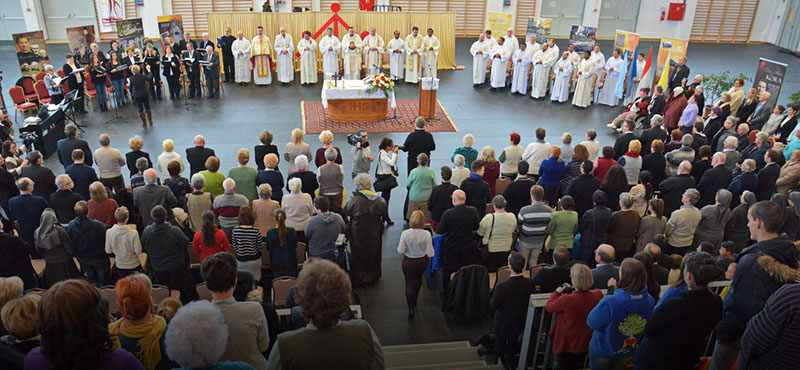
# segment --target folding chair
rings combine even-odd
[[[15,112],[14,121],[17,122],[17,113],[22,111],[23,120],[28,112],[35,112],[38,108],[36,103],[33,103],[26,100],[23,88],[18,86],[13,86],[8,89],[8,93],[11,98],[15,106]]]
[[[284,308],[286,301],[286,297],[291,287],[295,286],[296,282],[296,278],[292,277],[281,277],[272,280],[271,285],[271,297],[273,304],[274,308]]]
[[[207,287],[205,283],[201,283],[196,285],[195,289],[197,294],[199,298],[205,300],[210,301],[212,300],[212,296],[210,291]]]

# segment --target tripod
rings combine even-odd
[[[115,101],[113,105],[115,114],[114,118],[112,118],[104,122],[104,124],[108,124],[119,121],[119,123],[127,123],[127,120],[123,117],[119,115],[118,106],[117,102]],[[114,93],[116,94],[120,93],[124,94],[124,91],[120,92],[119,92],[115,90]]]

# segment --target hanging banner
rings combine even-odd
[[[767,107],[773,107],[776,105],[778,97],[780,93],[787,67],[787,64],[782,63],[763,58],[759,58],[759,63],[754,80],[753,87],[757,89],[759,93],[766,92],[770,92],[770,97],[767,103]]]
[[[590,52],[593,50],[596,38],[596,27],[577,25],[572,25],[570,35],[570,44],[574,45],[575,51],[579,53]]]
[[[38,73],[44,71],[45,65],[49,64],[49,58],[46,50],[46,46],[42,30],[13,35],[15,50],[20,67],[22,76],[34,76]]]
[[[628,65],[635,57],[634,53],[638,45],[639,39],[639,34],[631,32],[619,30],[616,30],[614,48],[622,50],[627,60]]]
[[[536,36],[536,41],[541,44],[541,43],[545,43],[549,40],[552,26],[552,19],[546,18],[542,18],[530,17],[528,19],[526,39],[529,40],[531,36]]]
[[[117,21],[125,19],[124,0],[95,0],[96,10],[98,20],[99,32],[117,32]]]
[[[158,24],[160,37],[162,45],[162,51],[165,44],[166,44],[166,38],[170,36],[177,42],[182,39],[183,31],[182,15],[168,15],[166,16],[161,16],[157,17]]]
[[[667,58],[671,59],[670,60],[669,70],[667,76],[671,76],[677,66],[679,57],[685,57],[688,47],[688,41],[666,38],[662,38],[659,43],[659,51],[656,66],[655,77],[662,76],[664,70],[666,66]]]
[[[69,48],[70,53],[72,53],[76,61],[77,61],[81,64],[90,64],[88,59],[90,51],[90,45],[95,42],[96,38],[94,25],[88,25],[86,26],[66,28]]]
[[[139,50],[144,50],[144,34],[142,18],[135,18],[131,19],[121,20],[117,22],[117,30],[120,49],[124,51],[131,47],[141,49]]]
[[[491,12],[487,12],[486,30],[487,29],[491,30],[493,35],[497,35],[495,37],[505,36],[508,29],[512,28],[511,22],[512,18],[512,14],[499,12]]]

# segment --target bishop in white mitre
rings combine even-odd
[[[416,26],[412,28],[412,33],[406,37],[405,42],[406,62],[405,81],[409,83],[417,83],[420,76],[421,59],[421,54],[423,50],[422,36],[418,34],[419,29]]]
[[[329,27],[326,31],[326,35],[319,42],[319,48],[323,56],[323,73],[326,75],[339,75],[339,63],[338,59],[341,46],[338,38],[332,35],[333,29]]]
[[[577,71],[577,79],[575,91],[572,102],[573,105],[584,108],[588,107],[591,103],[592,84],[595,75],[594,72],[595,67],[593,62],[590,58],[590,53],[586,52],[582,61],[578,64]]]
[[[376,27],[371,27],[368,35],[363,40],[363,48],[365,69],[366,68],[371,76],[379,73],[382,62],[382,58],[384,47],[384,41],[381,36],[376,33]]]
[[[403,78],[404,72],[405,50],[405,41],[400,38],[400,31],[394,30],[394,39],[391,39],[387,45],[387,50],[390,54],[390,75],[393,80],[398,80]]]
[[[440,47],[440,43],[437,37],[433,34],[434,32],[432,28],[427,28],[427,34],[423,39],[422,61],[423,77],[430,77],[437,78],[437,63]]]
[[[231,45],[231,50],[234,56],[235,78],[235,82],[242,84],[249,83],[251,71],[250,68],[250,55],[252,47],[250,42],[243,37],[243,31],[237,31],[237,38]]]
[[[573,64],[569,59],[569,52],[565,51],[553,68],[553,73],[555,77],[551,91],[551,100],[561,103],[567,101],[569,97],[570,83],[573,68]]]
[[[470,52],[473,57],[473,85],[476,86],[481,85],[485,82],[487,67],[487,61],[490,57],[490,53],[493,47],[486,39],[485,34],[481,33],[478,40],[473,43],[470,49]]]
[[[616,88],[617,82],[620,76],[624,76],[624,72],[621,71],[623,60],[620,54],[619,50],[615,49],[612,56],[605,64],[603,73],[604,77],[601,81],[603,85],[598,98],[598,103],[603,105],[614,106],[618,105],[619,101],[614,92]]]
[[[350,41],[348,45],[344,50],[342,55],[343,59],[344,73],[344,80],[357,80],[361,79],[360,75],[361,65],[361,50],[357,46],[354,41]]]
[[[504,40],[502,37],[497,39],[497,45],[494,46],[490,52],[492,61],[491,74],[491,89],[504,88],[506,83],[506,64],[510,56],[509,50],[504,45]]]
[[[301,84],[315,84],[317,81],[317,61],[316,56],[317,44],[315,40],[311,38],[311,33],[305,30],[303,39],[299,41],[297,49],[300,54],[300,74]]]
[[[263,27],[259,26],[257,29],[257,34],[252,41],[252,53],[254,66],[253,71],[253,79],[255,84],[260,85],[268,85],[272,83],[271,66],[272,63],[271,58],[272,47],[269,37],[263,34]]]
[[[276,37],[274,47],[277,54],[276,61],[277,77],[280,82],[284,84],[290,83],[294,78],[294,73],[293,58],[294,46],[292,36],[286,33],[285,28],[281,27],[280,32]]]
[[[550,68],[555,60],[554,60],[551,52],[549,52],[549,44],[542,44],[541,49],[534,54],[532,58],[532,63],[534,66],[532,77],[532,91],[531,96],[534,98],[541,98],[545,96],[548,89]]]
[[[532,57],[527,51],[527,44],[521,44],[520,49],[515,52],[512,57],[514,68],[512,77],[511,94],[519,93],[522,96],[527,92],[528,72]]]

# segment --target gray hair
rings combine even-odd
[[[300,193],[300,192],[302,185],[302,180],[297,177],[288,180],[288,187],[291,193]]]
[[[55,180],[55,183],[59,190],[64,190],[66,186],[70,184],[71,180],[70,176],[66,174],[62,174],[62,175],[57,176]]]
[[[325,149],[324,156],[327,161],[333,162],[337,159],[338,155],[338,153],[336,149],[332,148]]]
[[[158,177],[157,173],[154,169],[150,168],[145,171],[143,175],[145,184],[149,185],[152,184],[156,184]]]
[[[308,167],[308,158],[304,155],[298,155],[294,160],[295,167],[299,170],[306,170]]]
[[[732,127],[736,127],[736,117],[731,115],[726,118],[726,122],[730,122],[731,126]]]
[[[195,368],[206,368],[216,363],[226,350],[228,338],[228,329],[223,316],[219,308],[211,302],[201,300],[192,302],[180,308],[170,322],[164,335],[165,339],[165,347],[167,356],[181,366]]]
[[[28,191],[33,187],[34,183],[30,178],[26,177],[23,177],[18,180],[17,179],[16,185],[19,191]]]
[[[505,209],[507,205],[507,202],[505,198],[501,195],[497,195],[492,199],[492,203],[495,209]]]
[[[48,64],[46,66],[45,64],[44,71],[47,72],[54,70],[54,67],[52,65]]]
[[[684,160],[679,164],[678,169],[679,173],[683,173],[686,174],[690,173],[692,168],[692,164],[688,160]]]
[[[223,181],[223,188],[225,193],[231,193],[235,190],[236,186],[236,184],[235,180],[231,178],[228,178]]]
[[[469,147],[471,148],[474,144],[474,137],[472,134],[468,133],[463,137],[462,141],[464,145],[464,146]]]
[[[756,134],[756,139],[762,142],[762,143],[768,141],[769,139],[769,134],[766,133],[768,132],[760,131]]]
[[[427,166],[429,162],[429,158],[427,154],[423,153],[419,153],[417,157],[417,162],[422,166]]]
[[[465,158],[463,155],[459,154],[458,154],[454,156],[453,161],[453,162],[456,167],[461,167],[465,166]]]
[[[693,205],[697,203],[698,202],[700,198],[700,194],[698,190],[694,188],[688,188],[684,193],[685,195]]]
[[[106,134],[101,134],[99,137],[99,142],[101,146],[106,146],[110,145],[110,137]]]
[[[663,116],[659,114],[655,114],[651,119],[651,123],[655,125],[656,126],[661,126],[663,122]]]
[[[682,146],[689,147],[693,144],[693,136],[690,134],[686,134],[682,136],[681,142]]]
[[[736,148],[738,145],[738,138],[734,136],[729,136],[725,139],[724,143],[724,147],[726,147],[732,149]]]
[[[372,188],[372,184],[373,184],[372,180],[369,176],[369,175],[362,173],[355,177],[353,180],[356,190],[368,190]]]
[[[425,124],[425,119],[422,117],[420,116],[415,119],[415,124],[416,128],[424,128]]]
[[[755,160],[753,159],[747,159],[743,161],[742,166],[742,170],[747,170],[747,172],[752,172],[756,169],[757,165]]]
[[[202,174],[196,173],[191,177],[191,183],[192,187],[199,191],[200,190],[204,187],[205,183],[205,178]]]
[[[629,192],[624,192],[619,195],[619,201],[622,207],[627,208],[632,208],[635,197]]]
[[[270,184],[266,183],[265,183],[258,186],[258,190],[259,198],[263,200],[270,199],[272,194],[272,188]]]
[[[135,163],[135,167],[140,171],[144,171],[149,168],[149,164],[148,159],[144,157],[141,157],[137,159]]]

